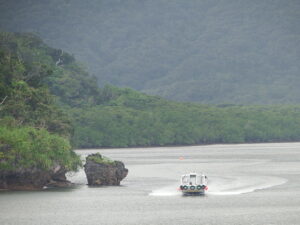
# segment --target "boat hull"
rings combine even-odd
[[[183,195],[204,195],[206,190],[207,190],[207,186],[200,186],[202,187],[198,186],[199,187],[191,186],[181,186],[180,189],[181,190]]]
[[[204,189],[202,190],[191,191],[189,190],[182,190],[182,194],[185,195],[204,195],[205,194],[205,190]]]

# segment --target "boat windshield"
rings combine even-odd
[[[182,183],[185,184],[189,182],[189,177],[187,176],[183,176],[182,179]]]
[[[190,174],[190,183],[192,184],[196,184],[196,175],[192,174],[191,176]]]
[[[187,175],[183,175],[181,178],[181,180],[182,184],[195,185],[203,183],[201,177],[199,175],[195,174],[185,174]]]

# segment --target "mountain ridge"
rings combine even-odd
[[[299,74],[300,28],[298,22],[300,18],[300,3],[294,0],[256,1],[247,2],[235,0],[229,1],[220,0],[208,1],[139,1],[135,0],[125,1],[103,1],[91,0],[83,2],[78,0],[54,1],[41,1],[33,0],[22,2],[13,0],[1,3],[0,28],[9,30],[37,32],[51,46],[64,49],[75,54],[76,58],[84,62],[99,81],[99,85],[103,86],[107,83],[123,87],[130,87],[137,90],[175,100],[219,104],[225,103],[242,104],[267,104],[300,103],[298,87],[300,83]]]

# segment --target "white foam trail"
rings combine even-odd
[[[276,186],[281,185],[287,182],[287,180],[279,177],[261,176],[233,176],[231,177],[210,177],[208,186],[209,188],[206,193],[209,195],[236,195],[254,192],[254,191],[264,189],[270,188]],[[168,186],[152,191],[149,195],[152,196],[172,196],[181,195],[181,191],[178,188],[178,183]]]
[[[209,186],[209,191],[208,189],[207,194],[212,195],[235,195],[249,193],[253,192],[257,190],[265,189],[280,185],[281,185],[287,182],[287,180],[279,177],[261,176],[237,176],[235,177],[228,177],[219,179],[217,178],[213,180]]]
[[[176,188],[178,188],[178,184],[173,184],[175,185],[165,187],[155,190],[154,190],[150,193],[148,194],[151,196],[172,196],[181,195],[181,192]]]

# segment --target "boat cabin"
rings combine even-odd
[[[182,175],[181,180],[181,185],[195,185],[193,186],[200,185],[205,185],[206,187],[207,183],[207,177],[204,175],[203,174],[201,175],[195,173],[192,173],[188,174]]]

